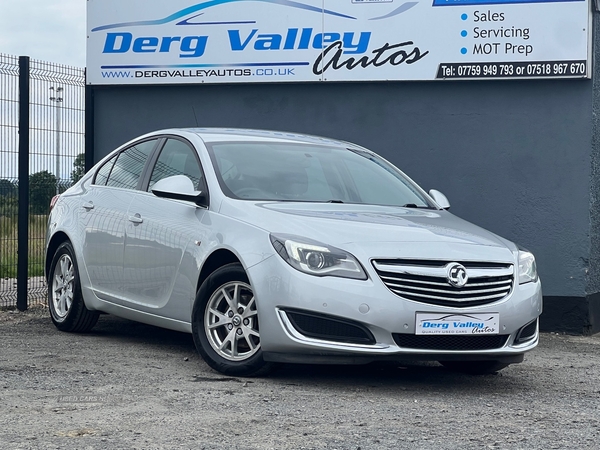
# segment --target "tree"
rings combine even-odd
[[[34,214],[47,214],[49,209],[50,202],[52,198],[56,193],[56,187],[57,181],[56,176],[46,171],[41,171],[29,176],[30,206],[30,212]]]
[[[73,163],[74,170],[72,171],[71,176],[72,183],[74,184],[82,178],[85,173],[85,153],[80,153],[75,159]]]
[[[16,194],[16,188],[14,184],[9,180],[5,179],[0,179],[0,196],[5,197],[10,197]]]
[[[17,188],[10,180],[4,179],[0,179],[0,216],[13,216],[17,214],[18,207],[18,203],[17,199],[18,193]]]

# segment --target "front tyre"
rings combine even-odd
[[[73,248],[70,242],[65,242],[59,246],[55,253],[51,263],[48,281],[48,302],[51,318],[54,324],[59,330],[69,332],[86,332],[92,329],[98,320],[99,314],[86,308],[81,291],[79,274]]]
[[[258,314],[255,297],[247,276],[240,264],[229,264],[218,269],[207,278],[200,288],[195,301],[192,318],[192,324],[194,343],[199,353],[212,368],[224,374],[235,376],[256,376],[266,374],[272,366],[263,360],[261,347]]]

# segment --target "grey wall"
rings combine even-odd
[[[590,241],[591,245],[589,261],[589,274],[587,290],[587,294],[595,294],[600,292],[600,63],[600,46],[594,42],[593,91],[592,89],[593,109],[592,119],[593,129],[591,155],[590,199]],[[594,36],[600,36],[600,22],[596,13],[594,16]],[[596,304],[596,313],[600,318],[600,304]]]
[[[376,151],[396,164],[426,189],[437,188],[448,196],[454,213],[525,246],[536,254],[545,296],[580,297],[600,291],[597,283],[586,283],[590,252],[590,187],[592,156],[592,82],[579,80],[508,81],[400,83],[231,85],[95,88],[95,156],[97,160],[125,141],[145,132],[168,127],[209,126],[264,128],[317,134],[356,142]]]

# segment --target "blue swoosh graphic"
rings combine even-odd
[[[257,1],[291,7],[320,13],[324,13],[335,16],[356,20],[356,18],[351,16],[320,8],[290,0],[210,0],[189,7],[172,14],[162,19],[130,22],[106,25],[94,28],[92,32],[125,27],[161,25],[180,19],[190,14],[216,6],[229,3],[235,3],[245,1]]]
[[[422,322],[430,320],[436,320],[447,321],[448,318],[455,317],[466,317],[475,320],[483,320],[476,317],[466,314],[451,314],[444,316],[437,319],[422,319],[421,322]],[[487,319],[482,319],[486,322],[493,319],[493,315],[491,317]]]
[[[396,9],[389,13],[385,15],[377,17],[368,20],[379,20],[384,19],[398,15],[410,9],[418,4],[418,2],[406,2]]]
[[[185,25],[195,26],[198,25],[227,25],[248,24],[255,24],[257,21],[236,21],[214,22],[189,22],[192,20],[203,15],[204,13],[199,14],[195,15],[175,24],[180,26]]]
[[[195,22],[193,23],[186,20],[178,23],[175,25],[186,26],[211,25],[230,25],[251,24],[256,24],[256,21],[243,21],[221,22]]]

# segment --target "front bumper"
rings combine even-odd
[[[537,320],[542,311],[542,295],[540,282],[516,285],[508,297],[495,303],[465,309],[431,305],[404,299],[390,292],[371,267],[366,267],[370,279],[364,281],[330,277],[316,277],[302,273],[289,266],[276,255],[247,270],[256,295],[259,314],[261,341],[264,358],[270,361],[332,364],[337,363],[366,363],[378,360],[495,360],[511,363],[521,362],[524,353],[536,347],[539,339]],[[457,313],[499,313],[499,334],[506,337],[498,347],[474,350],[449,350],[443,346],[439,348],[409,348],[398,345],[393,335],[415,335],[417,312],[446,314]],[[320,316],[338,318],[368,330],[374,340],[368,343],[352,342],[342,342],[300,332],[290,319],[288,311],[299,311]],[[526,339],[516,340],[522,329],[533,321]]]

